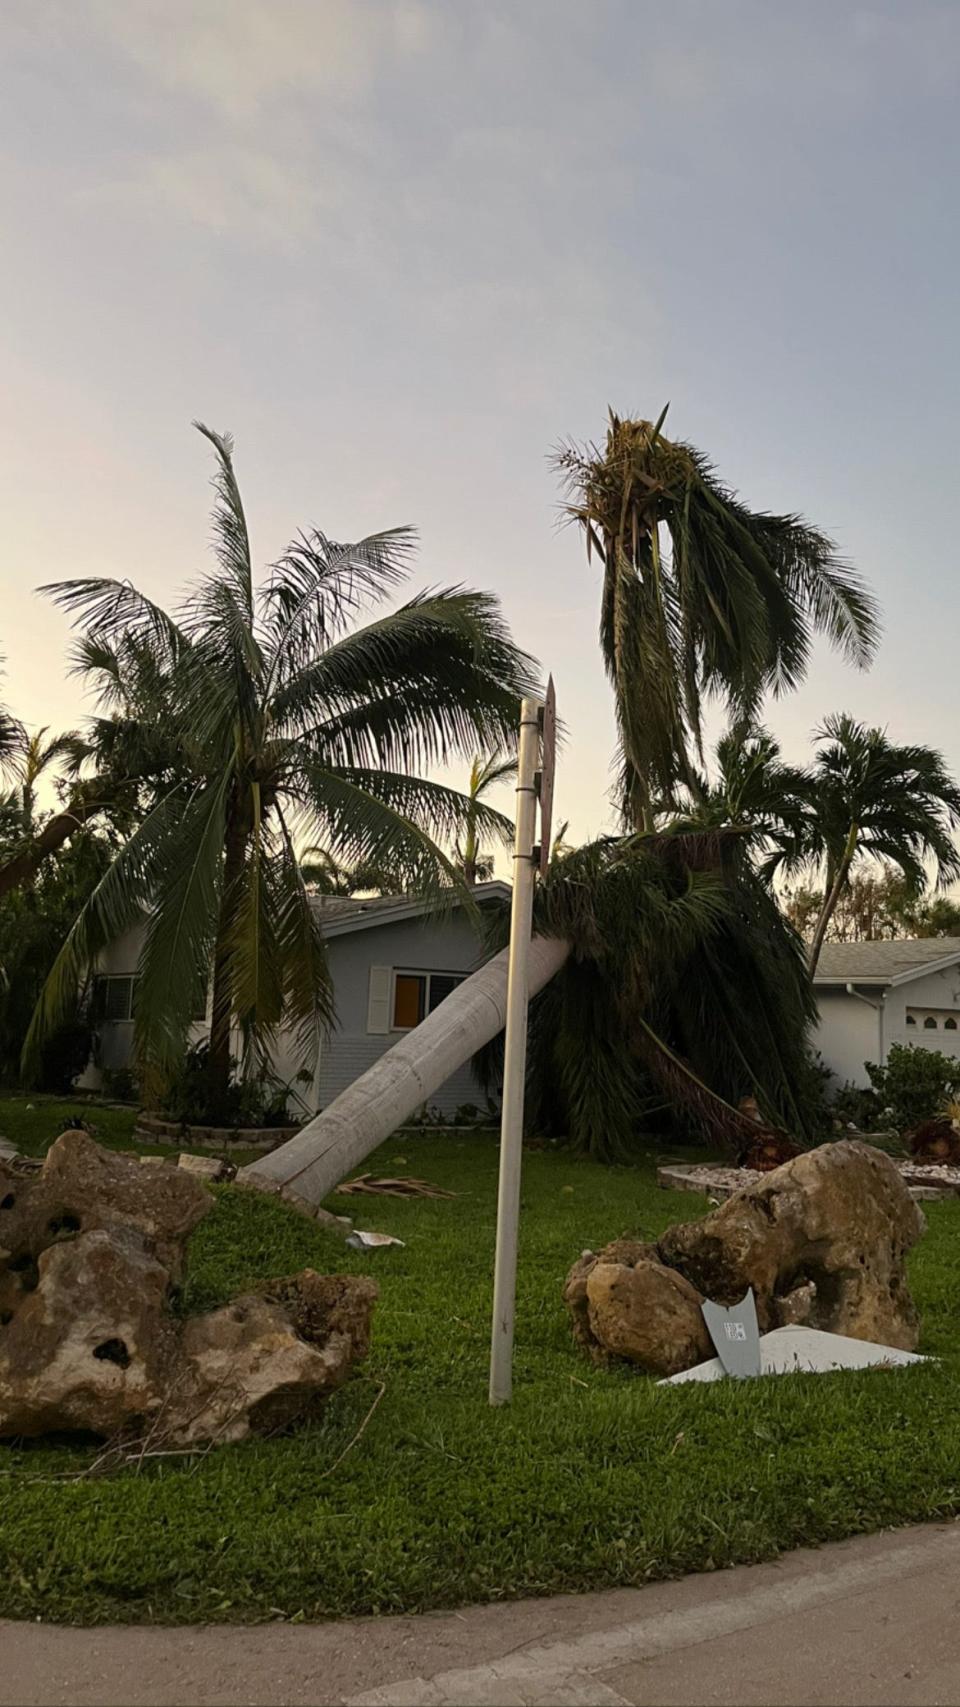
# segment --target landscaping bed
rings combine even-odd
[[[728,1198],[763,1177],[756,1169],[703,1161],[694,1163],[669,1162],[657,1167],[657,1181],[661,1187],[668,1190],[697,1192],[718,1201]],[[912,1158],[891,1157],[915,1199],[928,1201],[960,1197],[960,1165],[918,1162]]]
[[[275,1127],[218,1127],[206,1125],[191,1125],[154,1114],[139,1113],[132,1136],[135,1142],[146,1144],[178,1145],[191,1150],[198,1149],[227,1154],[235,1150],[269,1152],[292,1137],[301,1129],[293,1124]]]
[[[785,1548],[960,1511],[960,1203],[926,1205],[929,1228],[910,1258],[911,1281],[923,1320],[922,1350],[942,1360],[912,1369],[667,1388],[625,1367],[596,1368],[575,1350],[561,1296],[564,1276],[578,1252],[624,1232],[654,1238],[672,1222],[704,1213],[706,1199],[657,1188],[655,1162],[610,1169],[550,1149],[525,1153],[513,1404],[494,1413],[485,1402],[498,1149],[490,1137],[456,1132],[394,1138],[364,1165],[374,1174],[410,1173],[457,1193],[453,1199],[334,1198],[327,1207],[404,1240],[404,1247],[356,1253],[279,1202],[230,1187],[217,1188],[217,1210],[196,1228],[183,1303],[187,1310],[209,1309],[257,1280],[309,1266],[375,1275],[381,1287],[370,1360],[314,1424],[287,1436],[152,1462],[107,1477],[89,1474],[95,1452],[72,1444],[0,1447],[0,1615],[73,1621],[295,1619],[417,1610],[485,1600],[631,1584],[773,1556]]]

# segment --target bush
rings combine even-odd
[[[69,1095],[91,1058],[93,1046],[93,1033],[87,1020],[80,1013],[65,1021],[45,1039],[33,1080],[34,1087],[42,1091],[60,1095]]]
[[[889,1115],[885,1115],[884,1107],[875,1090],[847,1082],[836,1092],[831,1105],[832,1119],[845,1127],[852,1125],[858,1132],[872,1132],[889,1122]]]
[[[910,1045],[891,1045],[885,1067],[867,1062],[866,1068],[881,1108],[889,1111],[892,1123],[899,1132],[904,1132],[937,1114],[947,1100],[960,1095],[960,1062],[940,1052]]]
[[[186,1125],[211,1125],[229,1128],[259,1128],[290,1124],[288,1100],[292,1081],[285,1084],[266,1072],[251,1079],[237,1077],[235,1071],[225,1094],[215,1085],[209,1059],[209,1045],[204,1043],[186,1052],[181,1069],[170,1081],[159,1102],[159,1112]],[[310,1074],[299,1073],[296,1080],[309,1082]]]
[[[111,1069],[102,1066],[100,1070],[103,1096],[109,1100],[135,1104],[139,1099],[139,1090],[136,1078],[132,1070],[127,1067]]]

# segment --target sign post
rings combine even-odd
[[[532,911],[536,876],[534,851],[541,735],[541,710],[546,731],[546,707],[527,697],[522,701],[518,761],[517,798],[505,1038],[505,1045],[489,1394],[491,1406],[509,1402],[512,1390],[512,1369],[526,1059],[528,1000],[528,953],[532,932]],[[541,838],[540,867],[545,870],[545,847],[548,854],[549,821]],[[546,704],[552,708],[554,697],[551,679]],[[552,796],[552,751],[549,788]]]

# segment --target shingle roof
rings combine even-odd
[[[960,937],[940,937],[926,939],[840,943],[824,943],[814,979],[815,984],[855,982],[860,983],[885,984],[917,976],[937,965],[960,959]]]
[[[400,896],[344,897],[315,896],[311,898],[311,904],[320,917],[326,934],[337,935],[402,918],[415,917],[430,910],[430,902],[401,895]],[[473,890],[473,897],[478,902],[509,899],[510,887],[499,879],[484,883],[478,883]],[[454,906],[461,904],[455,900]]]

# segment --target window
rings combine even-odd
[[[97,1019],[105,1023],[125,1022],[132,1019],[135,1002],[135,978],[131,975],[113,976],[100,976],[95,980],[94,997],[94,1012]]]
[[[937,1030],[937,1020],[932,1016],[928,1016],[924,1021],[924,1029],[931,1030]]]
[[[394,976],[392,1029],[414,1029],[428,1013],[432,1013],[462,980],[461,974],[397,971]]]
[[[916,1019],[914,1015],[909,1012],[906,1017],[906,1025],[909,1027],[916,1027]]]
[[[944,1029],[950,1031],[957,1031],[957,1020],[951,1016],[946,1018],[944,1025]]]

